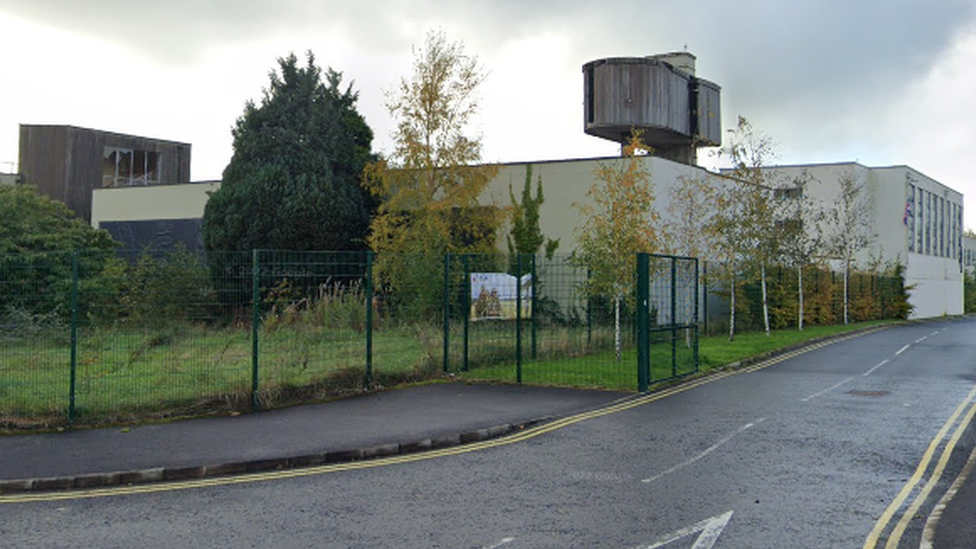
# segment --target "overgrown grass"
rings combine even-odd
[[[115,328],[79,330],[75,401],[78,418],[83,422],[120,422],[140,418],[190,414],[246,408],[250,404],[253,372],[251,332],[246,329],[183,326],[145,330]],[[356,330],[300,325],[260,332],[258,360],[259,400],[262,406],[273,406],[361,390],[366,373],[365,333]],[[4,340],[0,349],[0,426],[48,425],[65,422],[69,405],[71,371],[70,342],[60,337]],[[430,377],[432,365],[424,334],[437,329],[407,325],[373,331],[374,379],[381,385]],[[427,342],[428,346],[439,344],[439,335]]]
[[[82,329],[79,334],[75,403],[80,423],[106,423],[244,409],[250,405],[252,384],[252,343],[250,329],[218,328],[187,324],[149,329]],[[362,390],[366,372],[365,333],[355,322],[346,328],[302,322],[285,322],[259,330],[258,400],[265,407],[319,399]],[[630,329],[625,334],[625,348],[619,363],[614,357],[612,328],[552,326],[537,329],[534,360],[531,331],[522,332],[522,383],[574,387],[594,387],[629,391],[636,390],[636,354]],[[70,382],[70,343],[58,332],[46,338],[42,332],[35,337],[5,339],[0,350],[0,427],[36,427],[63,424],[67,417]],[[407,323],[397,326],[386,325],[373,332],[373,379],[379,386],[438,378],[442,370],[443,327],[435,324]],[[464,362],[462,325],[451,325],[449,369],[464,380],[514,383],[517,379],[515,332],[512,323],[491,323],[469,326],[468,361]],[[769,337],[762,333],[739,334],[732,343],[720,335],[700,339],[700,365],[704,371],[811,339],[877,324],[873,322],[847,326],[812,326],[803,331],[778,330]],[[673,343],[659,332],[651,348],[652,382],[695,373],[693,352],[681,331]]]

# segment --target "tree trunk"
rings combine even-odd
[[[771,336],[768,307],[768,297],[765,264],[761,265],[761,280],[762,302],[764,325],[765,332],[767,336]]]
[[[615,320],[615,352],[616,362],[620,363],[622,352],[622,340],[620,316],[621,302],[620,295],[615,296],[614,310]]]
[[[803,275],[803,268],[801,264],[798,268],[798,328],[801,332],[804,328],[804,298]]]
[[[736,283],[734,273],[730,278],[731,282],[730,287],[730,318],[729,337],[729,341],[733,341],[735,332],[735,320],[736,298]]]
[[[843,321],[846,326],[849,322],[849,306],[848,301],[849,297],[848,293],[849,289],[848,285],[849,281],[849,261],[845,261],[843,277]]]

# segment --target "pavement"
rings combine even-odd
[[[55,433],[0,436],[0,494],[93,488],[176,480],[182,480],[333,463],[410,453],[499,437],[542,422],[604,406],[634,395],[618,392],[503,385],[471,385],[458,382],[414,387],[254,414],[244,414],[129,427],[77,430]]]
[[[405,388],[328,402],[259,413],[204,418],[140,426],[77,430],[44,434],[0,435],[0,496],[26,493],[98,488],[155,482],[195,479],[342,462],[425,451],[504,436],[531,426],[606,406],[636,396],[618,392],[504,385],[471,385],[458,382]],[[976,535],[976,473],[970,475],[976,454],[953,488],[954,497],[938,505],[937,524],[922,547],[939,549],[974,547]]]

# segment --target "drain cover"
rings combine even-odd
[[[889,391],[877,390],[852,390],[847,393],[855,396],[874,397],[881,397],[889,395],[890,393]]]

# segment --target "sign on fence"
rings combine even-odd
[[[522,319],[531,317],[532,291],[532,274],[523,275],[520,279],[505,273],[471,273],[470,277],[471,287],[471,307],[470,316],[473,321],[490,319],[515,320],[517,315],[518,292],[521,292],[521,315]]]

